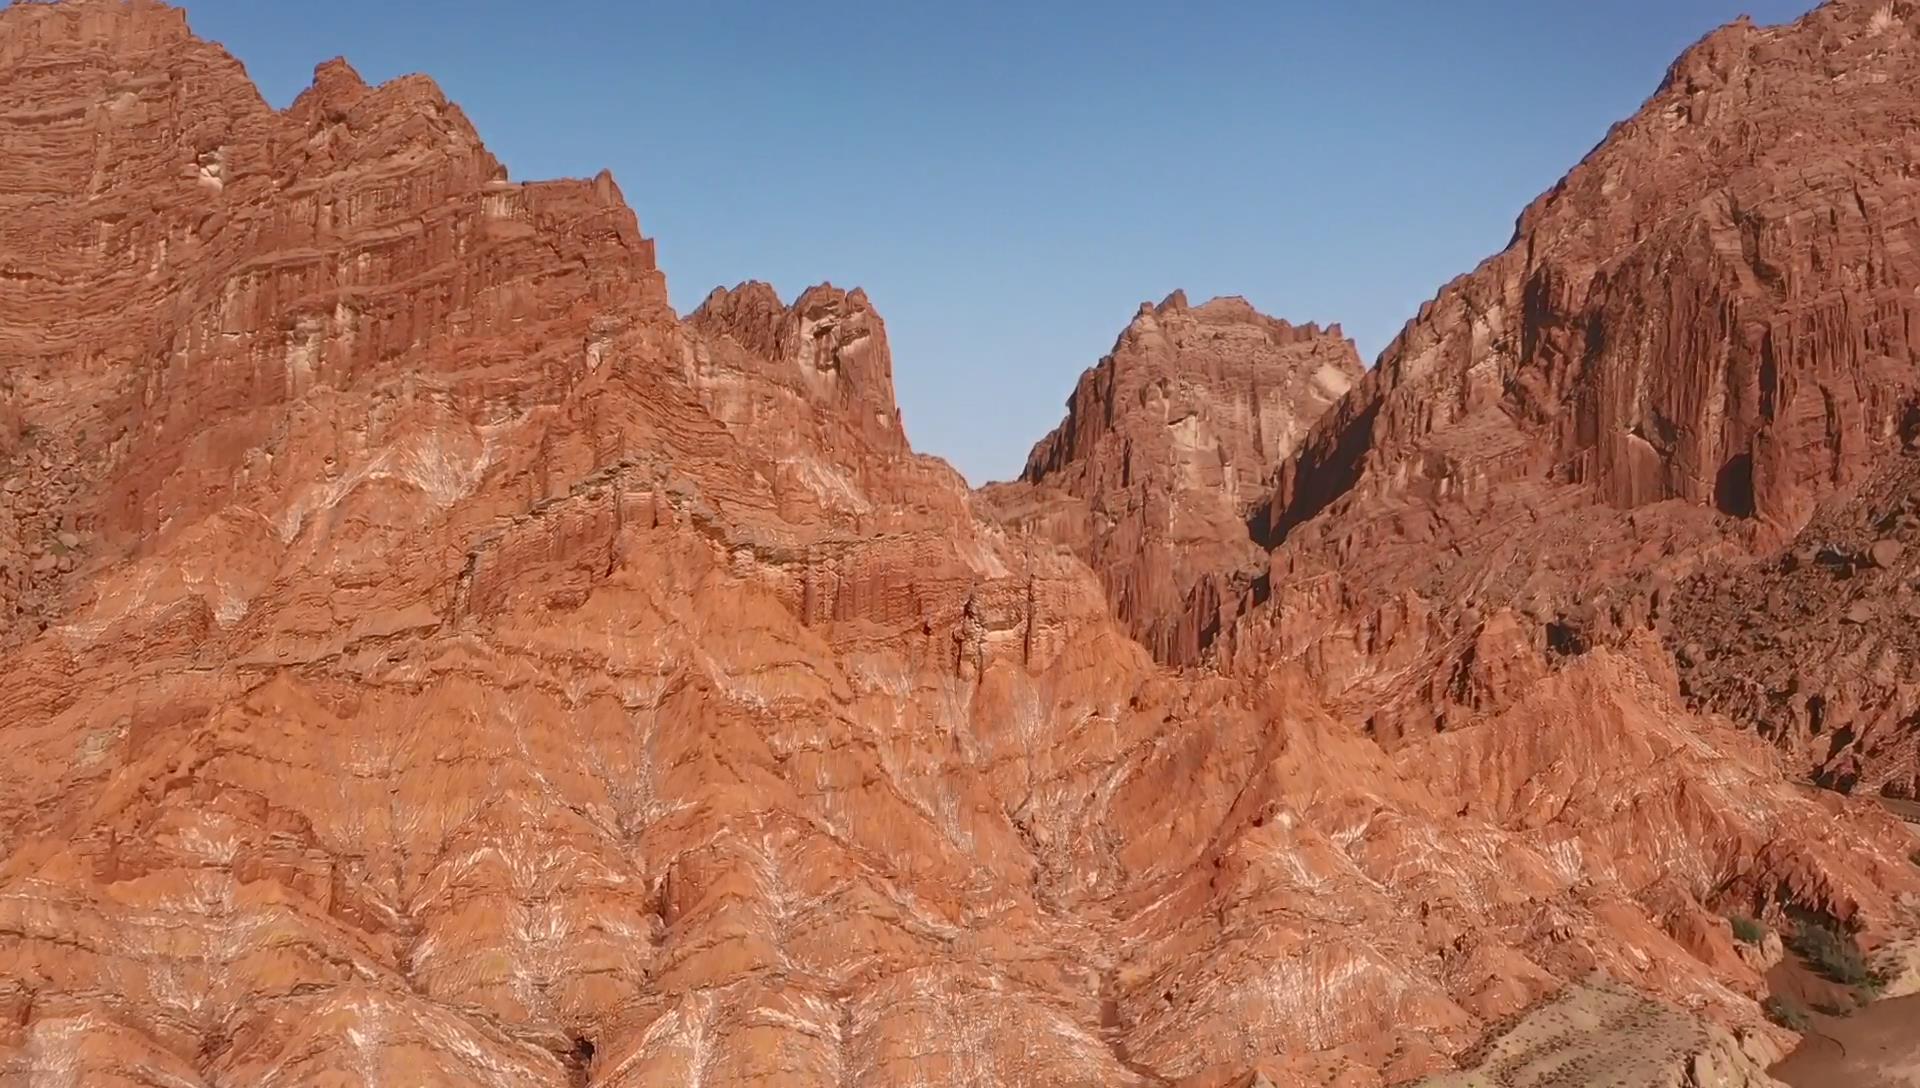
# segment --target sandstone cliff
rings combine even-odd
[[[1117,522],[983,518],[956,473],[908,448],[895,407],[884,324],[861,292],[818,287],[789,304],[749,283],[677,319],[649,244],[612,180],[512,183],[462,115],[420,76],[372,88],[333,62],[289,111],[266,108],[236,62],[151,0],[69,0],[0,9],[0,557],[9,610],[0,684],[0,1083],[201,1086],[299,1083],[478,1085],[1377,1085],[1481,1071],[1490,1053],[1592,1063],[1622,1022],[1661,1028],[1647,1077],[1712,1067],[1743,1075],[1793,1041],[1759,1011],[1765,988],[1724,917],[1814,912],[1879,946],[1905,930],[1920,883],[1905,828],[1875,807],[1794,786],[1772,748],[1686,701],[1670,656],[1629,611],[1669,607],[1639,570],[1738,524],[1680,493],[1651,521],[1602,501],[1596,478],[1522,474],[1557,432],[1482,404],[1415,427],[1419,368],[1393,354],[1287,457],[1323,369],[1352,376],[1345,342],[1222,305],[1149,311],[1094,376],[1026,483]],[[1871,76],[1907,24],[1841,4],[1788,31],[1729,30],[1797,94],[1898,96]],[[1196,599],[1185,580],[1239,589],[1249,546],[1237,505],[1277,461],[1273,556],[1247,579],[1209,669],[1167,670],[1134,638]],[[1613,638],[1566,612],[1563,583],[1509,575],[1627,579]],[[1496,372],[1439,306],[1427,317],[1466,389]],[[1756,129],[1757,185],[1796,185],[1795,139]],[[1631,162],[1615,182],[1620,198],[1667,210],[1666,181]],[[1799,501],[1756,462],[1754,509],[1778,520]],[[1218,527],[1216,557],[1142,513],[1175,496],[1180,535]],[[1557,534],[1503,532],[1498,512],[1530,505]],[[1577,543],[1603,555],[1566,575]]]
[[[1249,512],[1314,420],[1354,384],[1364,372],[1354,348],[1337,327],[1297,326],[1262,315],[1240,298],[1222,298],[1192,308],[1180,292],[1156,306],[1143,305],[1108,356],[1080,378],[1061,426],[1035,446],[1019,483],[989,486],[981,495],[1004,523],[1071,548],[1101,576],[1119,620],[1161,660],[1192,664],[1226,621],[1265,558],[1246,528]]]
[[[1911,338],[1920,268],[1906,241],[1919,188],[1907,167],[1914,102],[1905,77],[1919,44],[1910,5],[1879,0],[1840,0],[1790,27],[1762,28],[1741,21],[1714,33],[1679,59],[1651,100],[1550,192],[1524,211],[1510,247],[1440,293],[1388,348],[1366,390],[1317,432],[1270,504],[1269,526],[1282,534],[1323,507],[1444,488],[1471,494],[1507,479],[1536,478],[1585,489],[1597,500],[1628,510],[1679,498],[1755,522],[1774,540],[1804,522],[1816,497],[1863,472],[1867,451],[1896,439],[1915,407]]]
[[[1802,528],[1820,498],[1865,479],[1915,425],[1914,327],[1920,274],[1910,238],[1920,192],[1909,172],[1910,69],[1920,48],[1919,15],[1903,2],[1831,2],[1790,27],[1730,25],[1686,52],[1648,103],[1521,216],[1511,245],[1427,304],[1355,390],[1323,418],[1286,466],[1258,521],[1273,552],[1269,582],[1255,591],[1276,604],[1225,638],[1226,660],[1322,654],[1327,639],[1391,639],[1441,673],[1489,612],[1511,605],[1537,622],[1542,640],[1572,650],[1641,626],[1664,626],[1665,587],[1701,564],[1771,550]],[[1388,738],[1445,724],[1456,702],[1440,685],[1374,710],[1377,730]],[[1331,693],[1362,692],[1381,673],[1362,659],[1325,667]]]

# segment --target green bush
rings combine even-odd
[[[1854,997],[1859,1004],[1864,1006],[1879,998],[1884,990],[1887,980],[1881,973],[1869,969],[1868,976],[1865,980],[1854,987]]]
[[[1792,1031],[1804,1034],[1811,1028],[1811,1019],[1806,1009],[1793,999],[1780,996],[1770,996],[1763,1004],[1762,1009],[1769,1020]]]
[[[1729,917],[1733,935],[1737,940],[1750,945],[1760,945],[1768,932],[1763,924],[1748,916],[1736,914]]]
[[[1789,943],[1793,950],[1824,976],[1833,981],[1856,987],[1868,986],[1877,982],[1853,940],[1828,926],[1812,920],[1805,920],[1800,923]]]

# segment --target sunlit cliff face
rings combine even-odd
[[[338,61],[286,112],[266,107],[238,64],[161,4],[68,0],[0,11],[0,422],[0,1083],[118,1085],[1277,1085],[1463,1084],[1506,1057],[1666,1082],[1704,1067],[1746,1086],[1795,1039],[1759,1009],[1777,943],[1735,941],[1726,915],[1823,917],[1893,963],[1914,949],[1910,833],[1877,806],[1799,787],[1797,757],[1690,699],[1673,655],[1678,580],[1768,552],[1819,501],[1880,470],[1911,300],[1901,67],[1915,47],[1905,6],[1832,4],[1791,29],[1728,28],[1690,52],[1649,105],[1525,216],[1513,248],[1445,290],[1368,375],[1339,331],[1288,325],[1232,300],[1144,307],[1015,484],[979,492],[905,443],[883,322],[863,293],[820,286],[788,304],[761,284],[719,291],[684,321],[614,180],[511,183],[463,115],[421,76],[371,88]],[[1747,506],[1716,509],[1714,477],[1741,455],[1752,467]]]

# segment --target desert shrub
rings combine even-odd
[[[1798,926],[1790,942],[1791,948],[1829,980],[1860,988],[1874,983],[1875,979],[1854,941],[1819,921],[1803,920]]]
[[[1750,945],[1758,945],[1764,940],[1767,930],[1763,924],[1748,916],[1736,914],[1728,917],[1735,939]]]
[[[1882,973],[1869,968],[1866,980],[1854,986],[1854,998],[1861,1005],[1865,1005],[1879,998],[1883,993],[1887,980]]]
[[[1792,998],[1771,995],[1763,1004],[1762,1008],[1768,1019],[1778,1025],[1798,1033],[1805,1033],[1811,1028],[1811,1020],[1807,1010]]]

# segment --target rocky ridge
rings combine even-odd
[[[1511,245],[1425,305],[1358,387],[1314,426],[1256,519],[1272,552],[1268,578],[1252,595],[1273,601],[1221,636],[1220,659],[1256,668],[1275,659],[1342,657],[1316,666],[1336,703],[1368,716],[1384,741],[1447,726],[1459,701],[1444,682],[1409,688],[1404,668],[1377,663],[1420,658],[1425,675],[1457,676],[1461,652],[1490,614],[1509,608],[1528,617],[1542,646],[1564,652],[1667,626],[1671,586],[1699,568],[1769,553],[1800,531],[1820,500],[1858,485],[1900,449],[1914,417],[1912,328],[1920,270],[1909,250],[1919,191],[1908,169],[1909,80],[1920,16],[1905,3],[1829,2],[1791,26],[1763,28],[1744,21],[1714,32],[1679,59],[1648,103],[1521,216]]]
[[[1590,1061],[1622,1018],[1668,1026],[1645,1082],[1707,1067],[1746,1075],[1794,1041],[1759,1012],[1765,985],[1724,916],[1824,915],[1879,949],[1898,947],[1920,880],[1903,826],[1875,807],[1795,787],[1773,748],[1687,701],[1654,619],[1669,598],[1643,575],[1691,541],[1749,547],[1738,526],[1680,494],[1651,521],[1597,500],[1591,481],[1517,475],[1464,443],[1498,420],[1460,417],[1413,434],[1458,445],[1462,477],[1424,490],[1381,449],[1352,481],[1341,466],[1358,418],[1404,419],[1414,394],[1373,407],[1404,360],[1360,380],[1288,456],[1301,402],[1238,398],[1233,356],[1307,358],[1344,368],[1342,342],[1219,305],[1154,309],[1082,387],[1123,389],[1134,358],[1221,354],[1218,386],[1164,391],[1193,414],[1121,420],[1159,443],[1132,455],[1079,410],[1024,485],[1126,513],[1131,466],[1224,531],[1212,570],[1146,518],[1107,538],[1093,567],[1072,518],[1024,519],[904,442],[883,323],[863,294],[821,286],[791,303],[748,283],[677,319],[649,243],[612,180],[511,183],[462,115],[420,76],[372,88],[333,62],[289,111],[266,108],[236,62],[149,0],[67,0],[0,10],[0,344],[0,415],[13,490],[0,529],[13,617],[0,663],[0,1082],[202,1086],[275,1083],[1375,1085],[1483,1073],[1491,1056]],[[1623,557],[1579,572],[1628,589],[1603,641],[1567,611],[1574,579],[1547,548],[1532,584],[1473,525],[1496,503],[1526,506]],[[1188,608],[1187,577],[1239,593],[1201,670],[1156,663],[1113,599]],[[1839,39],[1842,73],[1888,63],[1847,36],[1905,15],[1841,3],[1761,39],[1791,85]],[[1224,521],[1273,463],[1280,482],[1254,533]],[[1470,360],[1476,338],[1429,315],[1436,337]],[[1423,523],[1452,566],[1398,534]],[[1208,444],[1167,439],[1168,421],[1213,435]],[[1335,562],[1377,546],[1377,569]]]
[[[1116,614],[1134,636],[1164,661],[1191,665],[1227,621],[1265,559],[1247,528],[1248,515],[1278,467],[1292,453],[1309,426],[1364,373],[1357,352],[1338,327],[1297,326],[1260,314],[1240,298],[1220,298],[1192,308],[1178,291],[1157,306],[1143,305],[1108,356],[1080,378],[1061,426],[1035,446],[1020,481],[983,489],[982,499],[1012,529],[1069,547],[1101,576]]]

